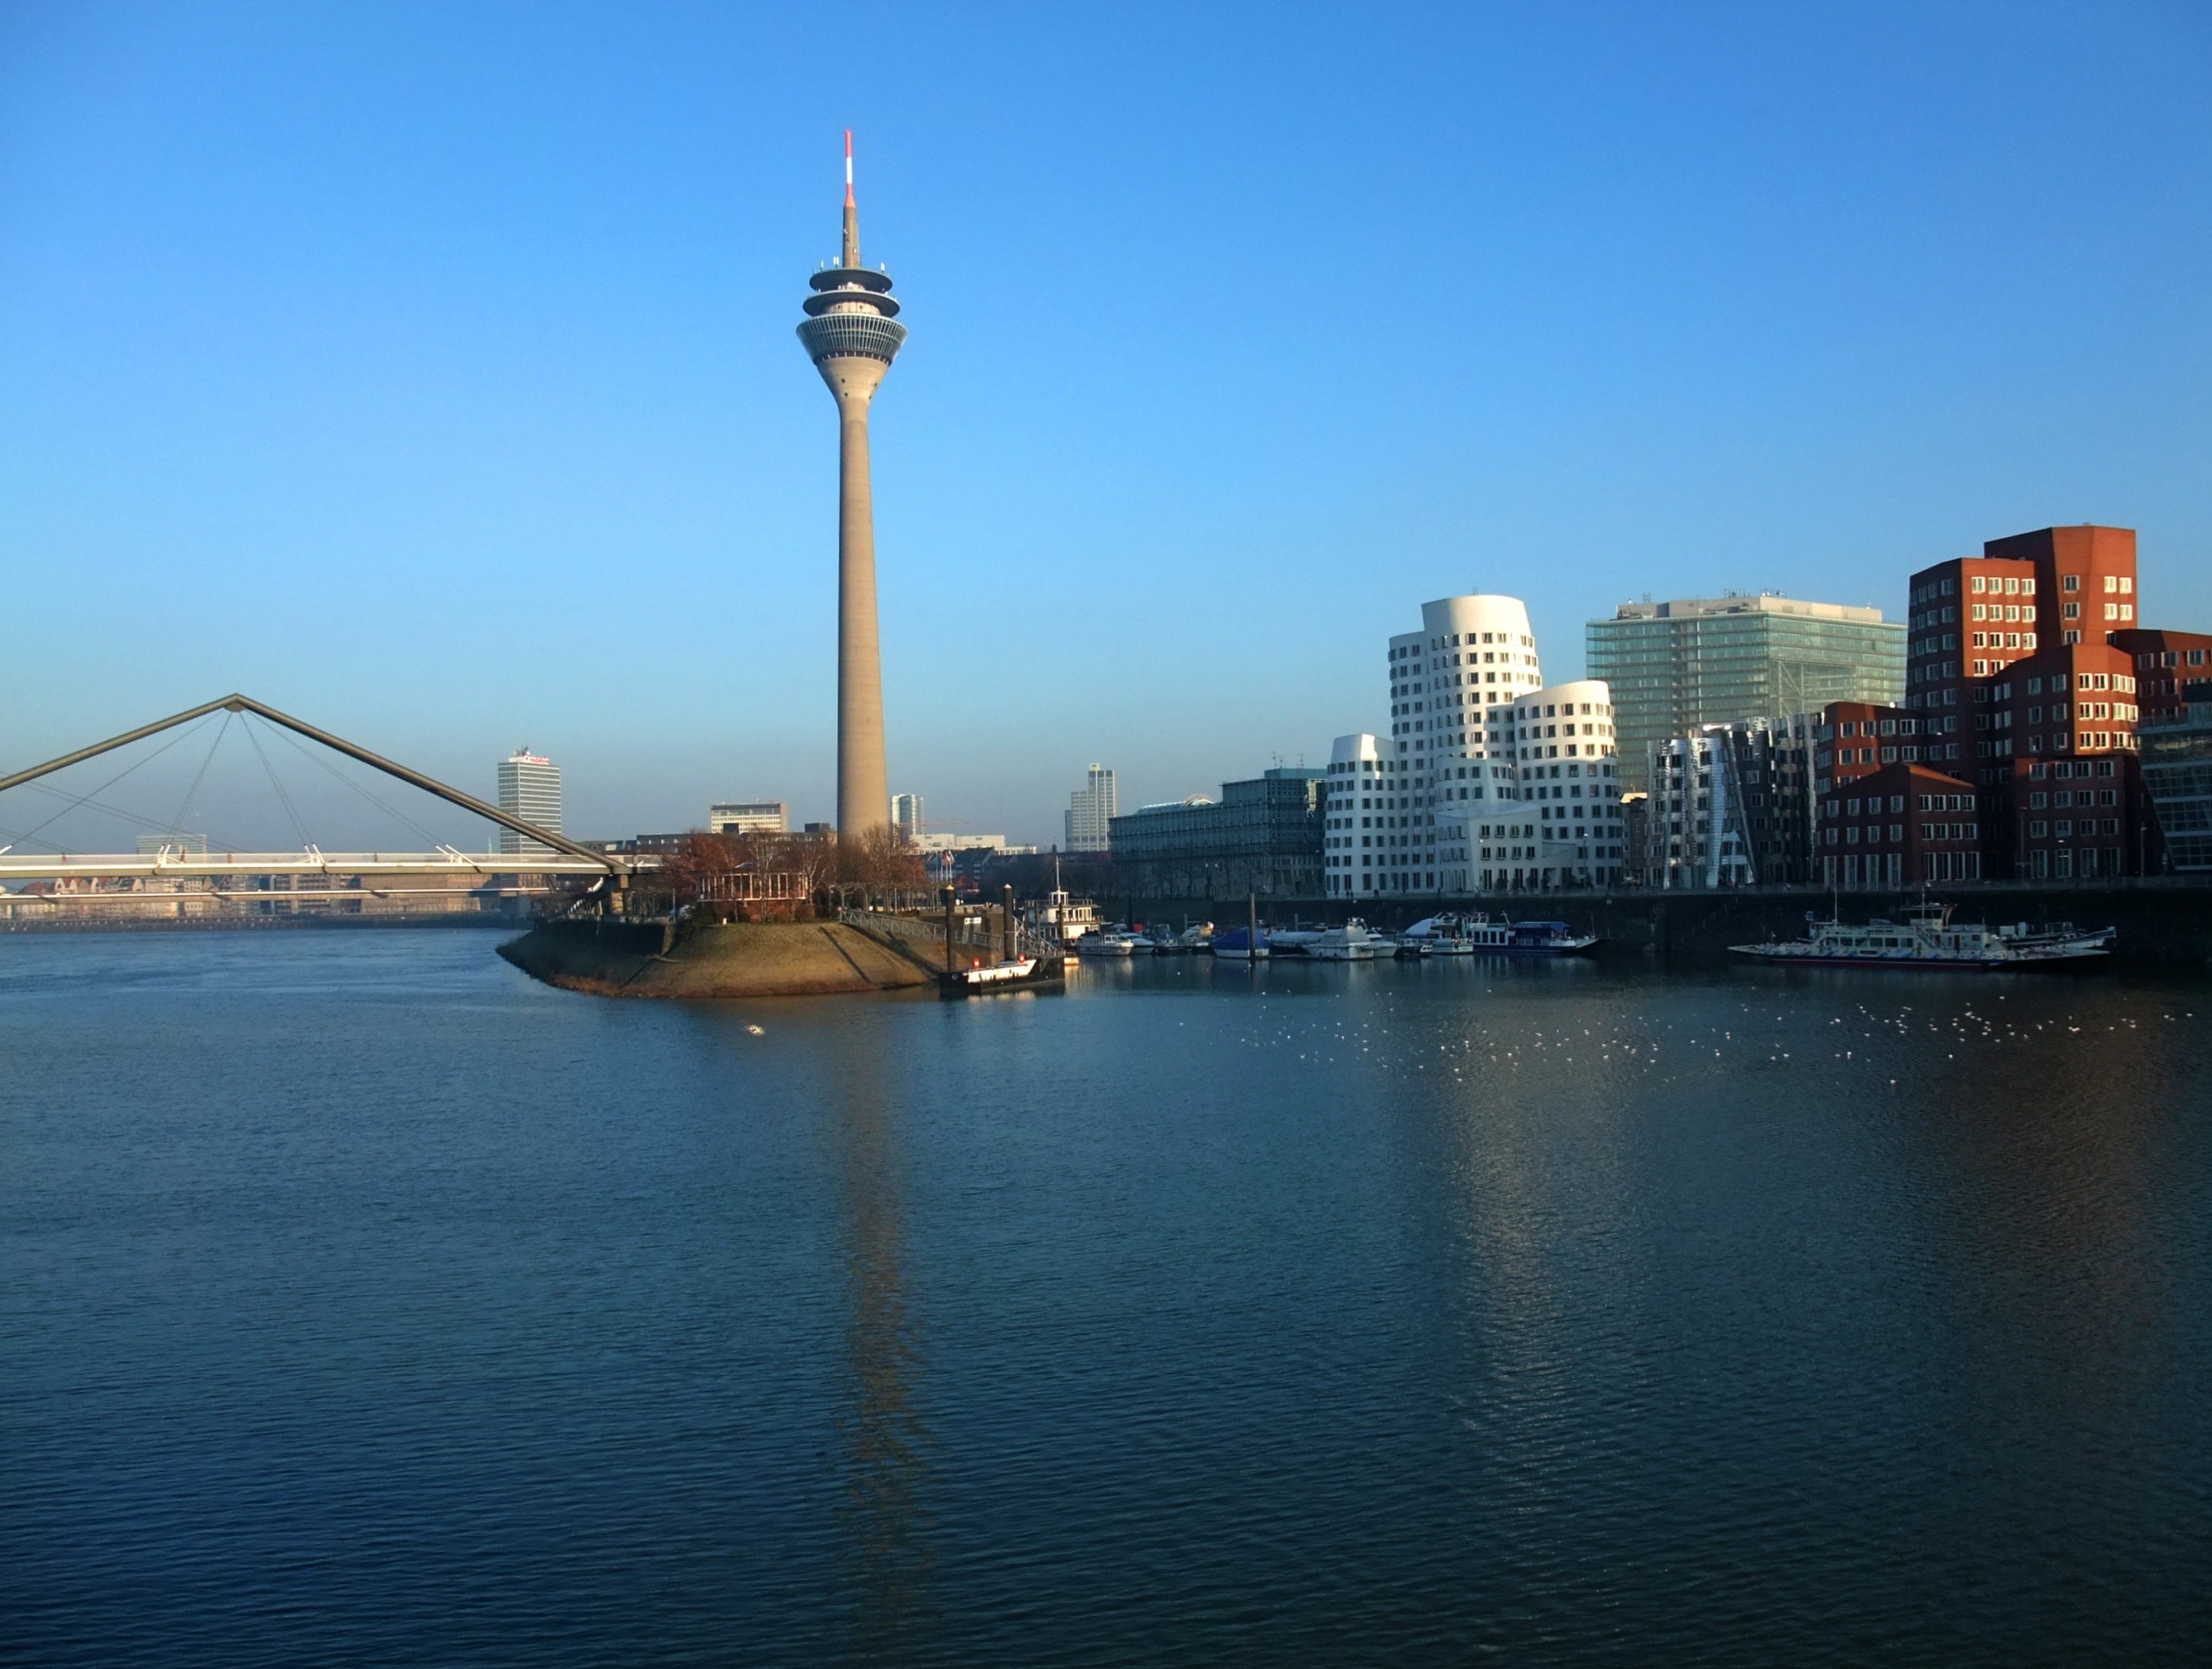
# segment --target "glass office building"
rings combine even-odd
[[[1586,674],[1610,685],[1624,789],[1640,792],[1655,746],[1705,726],[1808,713],[1840,700],[1897,704],[1905,692],[1905,627],[1883,619],[1880,610],[1760,595],[1622,604],[1613,618],[1586,623]]]
[[[2169,866],[2176,871],[2201,874],[2212,871],[2212,686],[2191,685],[2191,692],[2203,697],[2157,720],[2144,722],[2138,730],[2142,777],[2154,805]]]

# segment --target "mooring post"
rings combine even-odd
[[[1255,891],[1248,891],[1248,954],[1250,965],[1255,972],[1258,962],[1258,929]]]
[[[1015,922],[1015,906],[1014,890],[1010,883],[1002,886],[1002,901],[1003,959],[1009,961],[1018,959],[1018,952],[1017,930]]]
[[[949,976],[958,972],[955,939],[957,895],[954,886],[948,885],[941,889],[940,896],[944,912],[944,929],[945,942],[945,971]]]

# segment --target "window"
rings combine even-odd
[[[2067,575],[2062,578],[2062,591],[2069,593],[2077,592],[2080,588],[2080,575]]]

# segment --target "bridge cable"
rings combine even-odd
[[[84,795],[73,796],[62,790],[27,783],[66,801],[61,808],[18,838],[23,840],[31,839],[70,811],[87,805],[128,820],[143,822],[148,819],[100,803],[94,797],[204,727],[208,719],[204,718],[151,753],[124,769]]]
[[[251,715],[241,714],[241,727],[264,766],[264,772],[292,823],[304,850],[313,844],[289,795],[276,776],[250,721]]]
[[[378,797],[364,787],[338,771],[320,755],[312,752],[301,742],[288,733],[279,732],[280,738],[302,756],[399,823],[434,848],[441,844],[435,836]]]
[[[185,820],[207,771],[226,733],[233,714],[225,711],[222,722],[179,810],[175,822],[171,826],[171,832],[178,836],[180,843],[185,838]]]
[[[84,807],[105,813],[118,819],[139,825],[143,829],[161,829],[167,826],[158,816],[149,812],[119,806],[110,801],[88,796],[75,797],[46,786],[42,782],[21,785],[29,791],[73,802]],[[208,836],[211,846],[228,850],[244,850],[241,843],[218,839],[214,834]],[[26,838],[1,826],[0,835],[18,840]]]

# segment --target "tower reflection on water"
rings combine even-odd
[[[835,1418],[842,1551],[849,1567],[846,1592],[856,1648],[887,1648],[920,1604],[929,1568],[923,1496],[928,1474],[929,1436],[918,1408],[917,1386],[923,1364],[905,1268],[901,1098],[893,1093],[873,1048],[883,1039],[871,1032],[850,1039],[829,1111],[829,1135],[842,1197],[850,1318],[846,1336],[848,1371]]]

